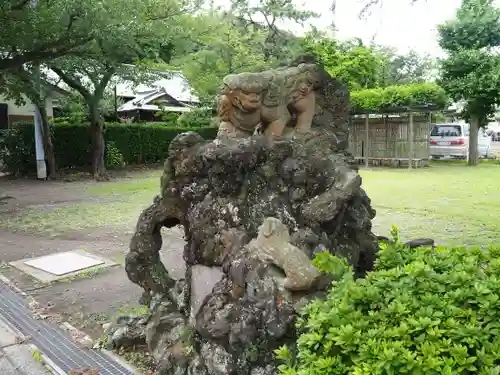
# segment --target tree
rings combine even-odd
[[[469,165],[476,165],[478,160],[478,133],[479,127],[487,125],[488,117],[494,114],[496,107],[500,102],[500,57],[495,49],[500,45],[500,10],[493,5],[493,0],[463,0],[461,6],[457,11],[455,19],[439,26],[439,43],[449,56],[441,62],[441,74],[440,83],[443,87],[455,101],[465,103],[461,116],[470,123],[469,149]]]
[[[365,0],[361,2],[362,7],[359,13],[359,17],[365,17],[370,15],[373,8],[377,6],[382,7],[384,4],[384,0]],[[331,10],[333,14],[335,14],[336,6],[338,0],[332,0],[331,3],[330,10]],[[412,5],[419,1],[420,0],[402,0],[411,5]]]
[[[278,22],[286,20],[300,23],[314,16],[312,12],[298,10],[291,0],[262,0],[255,2],[250,2],[246,0],[237,0],[232,2],[231,11],[222,11],[214,9],[207,13],[191,17],[190,23],[191,27],[191,42],[182,52],[177,50],[175,64],[181,67],[191,85],[202,100],[208,101],[213,100],[221,81],[226,74],[238,73],[244,71],[258,71],[275,67],[295,58],[301,51],[301,40],[293,34],[278,28]]]
[[[374,46],[374,51],[381,57],[382,62],[379,81],[379,85],[385,87],[385,86],[401,84],[422,83],[431,80],[436,67],[436,60],[427,55],[422,55],[413,50],[405,54],[397,54],[394,48],[383,46]]]
[[[104,160],[104,144],[103,119],[99,111],[99,104],[103,97],[107,86],[113,77],[117,70],[115,66],[99,60],[93,61],[91,65],[85,59],[77,58],[66,58],[62,61],[56,61],[49,66],[69,87],[79,93],[85,101],[88,109],[90,126],[92,137],[92,169],[94,177],[99,179],[106,176],[106,170]]]
[[[27,63],[36,62],[41,63],[62,56],[70,54],[79,54],[82,50],[82,46],[93,40],[95,35],[105,31],[102,27],[102,2],[98,0],[38,0],[35,8],[29,0],[12,0],[3,2],[0,6],[0,21],[2,26],[0,30],[0,71],[5,71],[11,69],[18,69]]]
[[[211,101],[215,96],[223,78],[227,75],[244,71],[258,71],[270,67],[266,62],[260,47],[265,38],[264,31],[259,29],[242,27],[237,18],[218,12],[210,12],[210,13],[196,17],[198,25],[196,29],[196,39],[187,53],[175,61],[182,69],[191,86],[202,101]]]
[[[90,114],[86,103],[81,94],[74,90],[68,90],[66,95],[58,99],[58,110],[61,118],[71,124],[84,124],[90,122]],[[115,122],[118,121],[116,110],[120,105],[124,103],[123,99],[115,96],[114,87],[111,83],[106,89],[103,97],[99,103],[99,112],[106,120]]]
[[[323,63],[330,74],[347,84],[351,90],[356,90],[402,84],[421,83],[428,81],[432,76],[435,61],[427,55],[420,55],[414,51],[404,54],[398,54],[393,47],[374,45],[364,45],[360,39],[353,39],[346,41],[339,41],[320,32],[311,32],[304,38],[303,47],[309,52],[315,55],[318,60]]]
[[[293,0],[260,0],[256,1],[246,0],[232,0],[231,13],[240,20],[242,24],[251,25],[265,31],[265,37],[261,42],[262,52],[266,61],[274,59],[281,61],[285,60],[289,57],[289,51],[297,41],[294,35],[278,27],[279,23],[285,21],[292,21],[301,25],[306,21],[319,16],[317,13],[299,9]]]
[[[46,104],[48,95],[53,88],[45,82],[41,81],[37,72],[29,63],[24,66],[10,69],[8,74],[4,76],[4,84],[2,89],[7,96],[19,103],[25,103],[27,98],[38,110],[41,116],[42,128],[43,145],[48,164],[48,177],[55,180],[57,171],[54,149],[50,133],[50,127]]]
[[[132,66],[123,64],[128,61],[137,62],[142,59],[148,59],[156,60],[165,49],[164,45],[178,33],[180,28],[177,22],[179,16],[192,10],[193,3],[173,0],[169,2],[153,0],[106,0],[103,4],[103,11],[107,11],[107,17],[102,19],[107,25],[106,32],[95,36],[94,40],[86,45],[80,56],[68,56],[56,59],[48,63],[47,67],[57,74],[69,87],[81,95],[87,105],[92,139],[92,168],[94,177],[100,179],[106,177],[106,170],[104,160],[104,146],[103,117],[99,107],[108,85],[112,79],[127,79],[142,82],[153,75],[148,64],[136,64]]]
[[[383,62],[382,58],[374,52],[372,48],[366,46],[358,39],[342,42],[322,36],[314,36],[310,35],[304,39],[304,46],[305,50],[313,54],[325,67],[329,74],[343,82],[352,90],[356,90],[377,87],[379,75]]]
[[[81,54],[87,44],[93,40],[94,36],[103,31],[103,18],[101,2],[97,0],[41,0],[36,2],[36,8],[31,1],[23,0],[3,1],[1,6],[0,19],[2,26],[0,30],[0,85],[0,91],[5,95],[14,99],[19,102],[30,101],[39,109],[43,127],[43,137],[45,152],[48,161],[49,177],[54,178],[56,171],[55,157],[50,135],[48,119],[45,102],[47,85],[41,84],[35,65],[65,55],[76,55]]]

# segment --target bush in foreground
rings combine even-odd
[[[297,343],[297,353],[293,356],[286,347],[278,350],[277,357],[285,362],[280,368],[283,375],[323,375],[346,374],[358,375],[407,374],[425,375],[434,374],[500,374],[500,248],[490,248],[487,252],[477,248],[452,247],[424,248],[410,250],[399,243],[381,246],[375,269],[364,279],[355,280],[349,269],[333,285],[326,300],[317,300],[308,305],[298,323],[301,334]],[[319,268],[333,270],[332,264],[339,264],[340,260],[333,258],[328,262],[323,259]]]

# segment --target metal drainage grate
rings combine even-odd
[[[134,372],[124,367],[120,364],[112,360],[98,350],[90,349],[83,349],[77,346],[69,337],[66,333],[53,327],[44,320],[38,320],[34,318],[26,303],[25,299],[0,280],[0,313],[7,321],[11,325],[16,328],[25,336],[30,336],[30,340],[51,360],[66,373],[75,368],[98,368],[100,375],[134,375]]]

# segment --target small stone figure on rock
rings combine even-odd
[[[286,275],[284,282],[284,287],[292,291],[305,291],[311,288],[321,275],[317,268],[313,266],[309,257],[300,249],[290,243],[290,237],[288,229],[279,219],[270,217],[265,219],[260,228],[257,238],[248,245],[249,252],[256,256],[262,261],[271,263],[282,269]]]

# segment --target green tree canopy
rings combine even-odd
[[[392,48],[386,46],[374,45],[367,46],[359,39],[340,41],[328,37],[320,33],[310,33],[303,41],[303,48],[308,52],[313,54],[325,67],[330,74],[345,83],[352,90],[356,90],[413,83],[423,83],[429,80],[436,62],[428,56],[424,56],[412,51],[405,54],[399,54]]]
[[[370,47],[364,46],[360,40],[354,40],[343,42],[321,36],[308,35],[304,40],[304,49],[315,56],[318,61],[322,63],[329,74],[343,82],[352,90],[356,90],[376,87],[378,84],[379,73],[382,67],[383,61]]]
[[[477,164],[478,154],[477,156],[478,128],[487,124],[488,119],[495,111],[496,107],[500,102],[500,58],[497,49],[500,44],[500,10],[493,5],[493,0],[463,0],[461,6],[457,11],[455,19],[439,26],[439,45],[447,52],[448,57],[442,61],[440,83],[443,87],[455,101],[464,103],[462,117],[470,122],[469,164],[473,165]]]
[[[0,71],[20,67],[26,63],[47,61],[64,55],[81,53],[82,47],[95,38],[95,36],[106,32],[105,21],[110,9],[106,9],[106,2],[95,0],[38,0],[35,8],[31,1],[23,0],[2,1],[0,15],[0,50],[2,54],[0,58]]]
[[[92,160],[93,174],[97,179],[107,176],[104,161],[103,119],[100,106],[109,83],[117,79],[126,79],[143,83],[157,75],[151,68],[151,62],[160,62],[164,58],[169,58],[173,43],[179,39],[184,30],[181,20],[184,14],[192,12],[198,4],[190,0],[106,0],[101,2],[101,6],[108,16],[101,21],[106,24],[105,32],[94,34],[94,39],[82,47],[79,56],[67,55],[48,62],[47,67],[57,74],[71,89],[81,95],[88,108],[93,144],[93,156]],[[134,62],[133,67],[124,63],[130,61]]]

